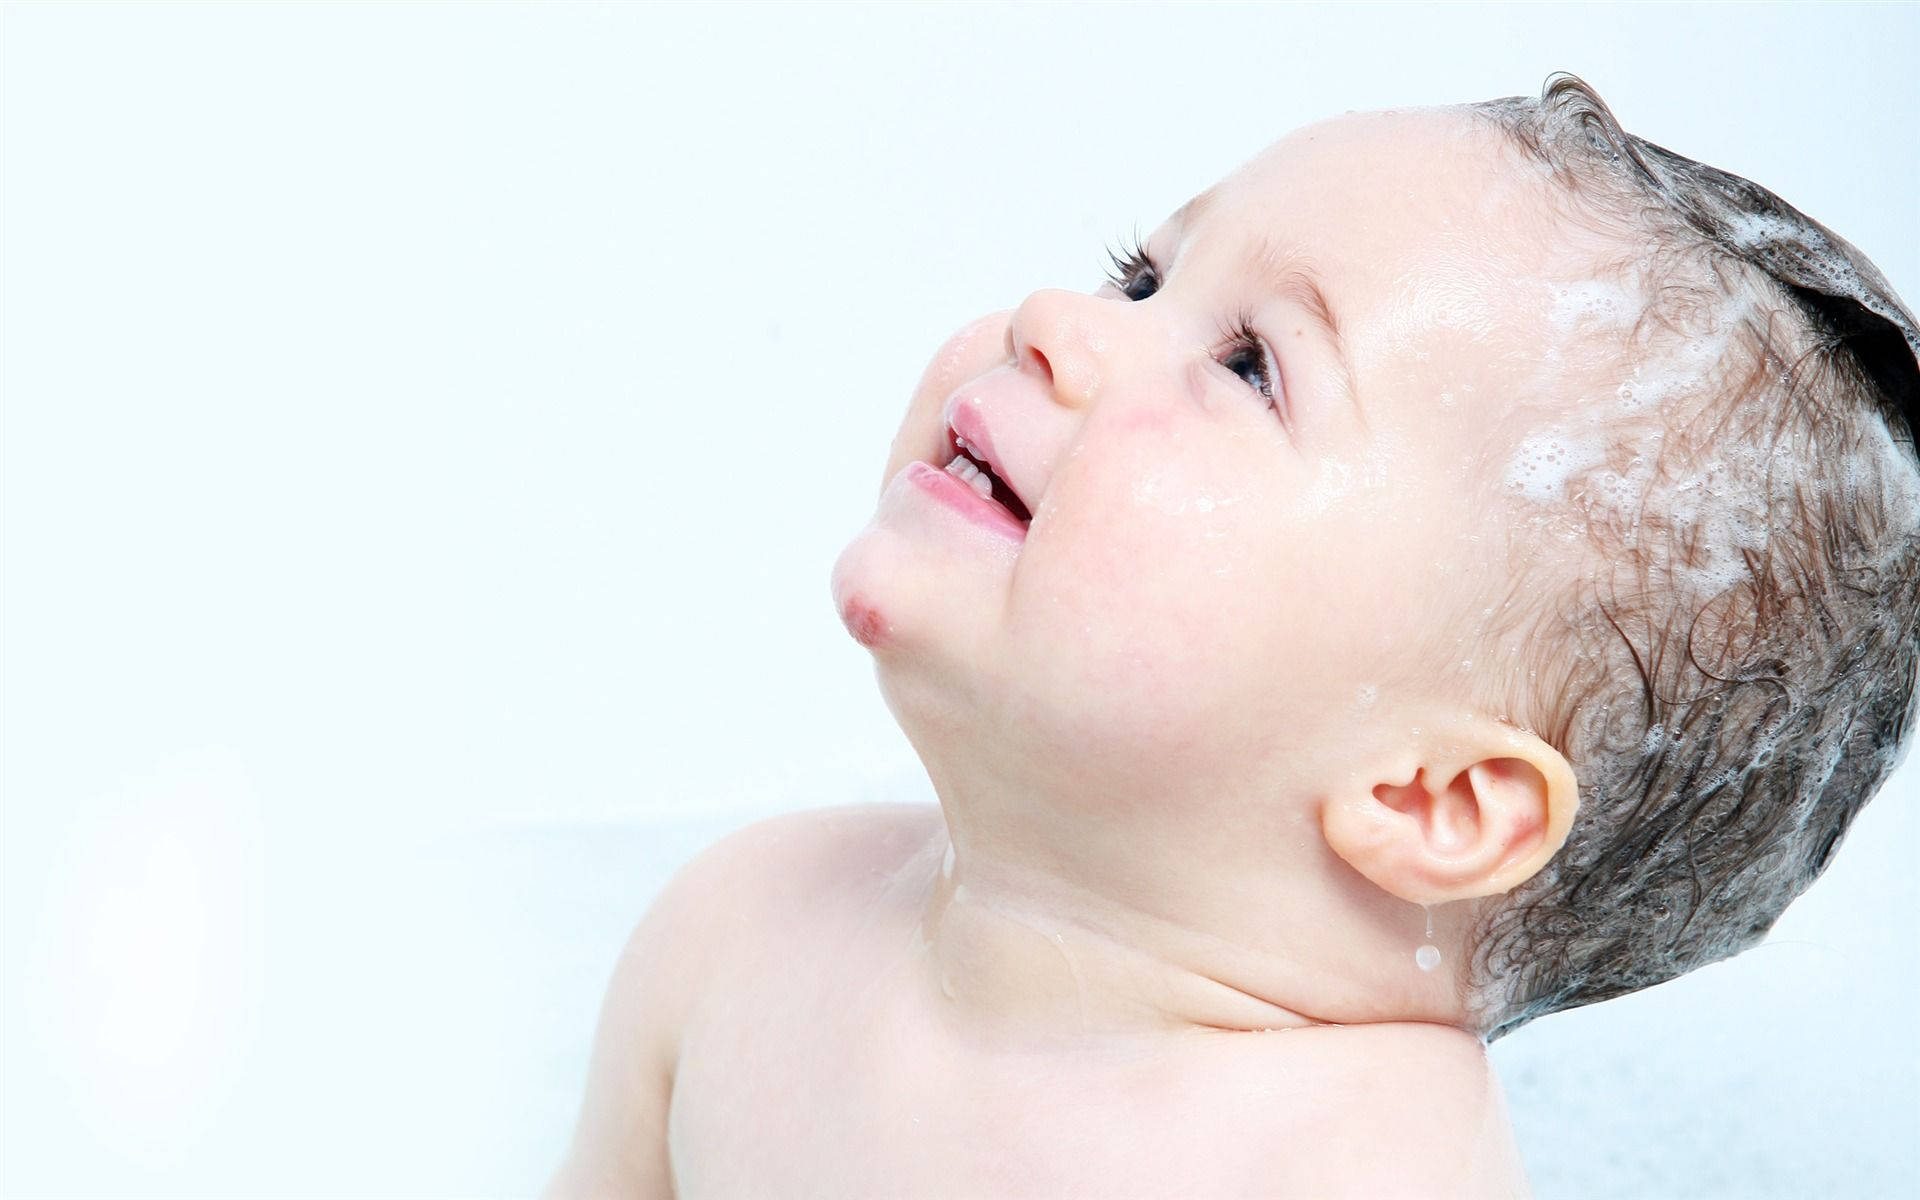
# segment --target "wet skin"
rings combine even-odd
[[[555,1195],[615,1186],[694,1195],[1522,1195],[1526,1187],[1498,1090],[1463,1004],[1459,940],[1479,908],[1538,870],[1563,840],[1578,799],[1564,759],[1488,705],[1478,682],[1503,668],[1481,627],[1515,567],[1497,523],[1499,470],[1537,411],[1540,288],[1578,257],[1542,203],[1543,182],[1459,112],[1424,110],[1347,116],[1289,135],[1151,235],[1154,286],[1041,291],[956,333],[926,369],[889,452],[875,514],[833,565],[832,599],[929,774],[940,805],[802,813],[744,831],[703,856],[656,902],[611,986],[580,1133]],[[996,469],[1033,512],[1028,528],[986,521],[924,485],[964,408],[990,437]],[[1338,333],[1338,348],[1294,275],[1310,267]],[[1224,333],[1244,310],[1260,353],[1226,353]],[[1439,965],[1416,966],[1430,915]]]

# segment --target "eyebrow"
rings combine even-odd
[[[1340,331],[1338,319],[1313,268],[1299,256],[1283,254],[1271,241],[1263,237],[1254,256],[1255,274],[1272,294],[1294,302],[1308,317],[1332,349],[1340,369],[1340,383],[1348,403],[1365,426],[1367,422],[1359,403],[1354,375]]]
[[[1340,383],[1348,403],[1365,427],[1367,421],[1358,399],[1354,373],[1340,331],[1339,319],[1328,300],[1317,273],[1301,254],[1284,252],[1271,238],[1263,235],[1256,241],[1251,259],[1253,274],[1271,295],[1291,301],[1307,314],[1311,323],[1333,351],[1341,372]],[[1184,233],[1211,208],[1217,189],[1209,189],[1186,202],[1168,219]]]

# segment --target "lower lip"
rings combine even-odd
[[[981,496],[969,485],[946,471],[923,460],[916,460],[908,465],[905,474],[914,485],[971,521],[1022,543],[1027,538],[1027,528],[1002,506]]]

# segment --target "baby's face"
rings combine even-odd
[[[915,392],[889,458],[876,514],[835,563],[832,592],[849,630],[873,651],[887,702],[935,773],[989,756],[1004,768],[1118,798],[1139,791],[1209,795],[1258,779],[1339,776],[1358,728],[1390,724],[1406,694],[1447,694],[1458,679],[1486,669],[1467,630],[1500,597],[1507,570],[1497,499],[1536,369],[1556,226],[1544,201],[1545,183],[1500,149],[1495,131],[1456,111],[1426,110],[1348,116],[1291,134],[1168,220],[1143,243],[1148,263],[1089,293],[1047,289],[965,328],[938,351]],[[997,472],[1033,512],[1029,528],[948,486],[949,423],[980,429]]]

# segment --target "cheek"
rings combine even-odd
[[[980,317],[951,336],[936,350],[914,389],[901,424],[893,440],[882,479],[882,486],[909,462],[938,451],[940,413],[948,397],[962,385],[994,368],[1006,359],[1007,326],[1013,310],[1005,310]]]
[[[1164,589],[1169,604],[1214,587],[1226,588],[1253,566],[1277,519],[1273,509],[1286,482],[1269,462],[1261,461],[1249,438],[1224,435],[1217,430],[1185,428],[1158,410],[1129,413],[1117,422],[1111,444],[1070,451],[1049,490],[1048,533],[1091,586],[1109,594],[1146,595]]]
[[[946,381],[947,390],[980,373],[988,365],[1006,357],[1007,329],[1013,310],[1003,310],[980,317],[953,334],[941,345],[923,374],[923,385],[930,381]]]
[[[989,314],[974,321],[951,336],[935,351],[914,389],[909,419],[928,408],[937,411],[957,388],[1006,360],[1007,327],[1011,314],[1010,310]]]
[[[1016,593],[1029,601],[1017,617],[1031,623],[1027,636],[1048,645],[1055,638],[1079,687],[1129,697],[1193,691],[1196,677],[1217,678],[1245,656],[1240,631],[1262,619],[1281,564],[1271,533],[1271,499],[1258,483],[1220,467],[1142,451],[1139,455],[1104,454],[1099,469],[1084,465],[1093,455],[1074,460],[1056,481],[1044,536],[1034,541]]]
[[[1048,529],[1022,566],[1014,611],[1021,653],[1047,661],[1048,708],[1082,714],[1086,724],[1155,741],[1199,745],[1239,729],[1299,724],[1313,715],[1323,688],[1377,670],[1383,642],[1396,643],[1395,626],[1423,610],[1428,573],[1406,558],[1425,538],[1410,538],[1405,520],[1355,496],[1327,509],[1306,503],[1315,472],[1262,458],[1216,434],[1141,443],[1075,458],[1060,478]]]

